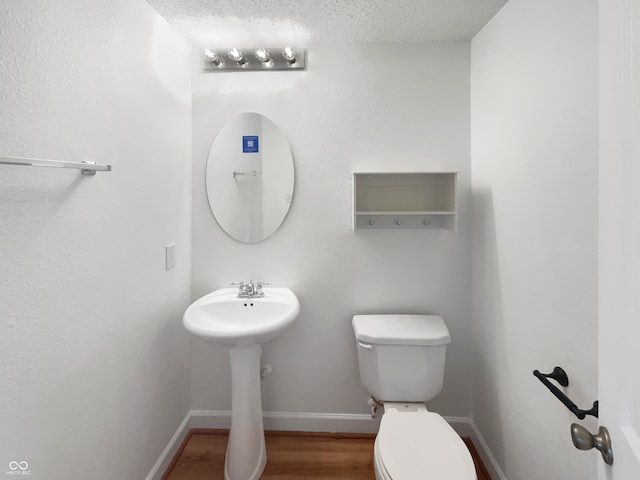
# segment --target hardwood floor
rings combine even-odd
[[[477,450],[471,441],[471,439],[467,437],[463,437],[463,440],[469,450],[471,454],[476,468],[477,480],[491,480],[487,470],[483,463]]]
[[[261,480],[370,480],[374,479],[373,452],[374,435],[362,434],[344,434],[293,432],[265,432],[268,462]],[[162,480],[224,480],[224,463],[227,441],[227,431],[217,430],[191,430]],[[469,439],[464,439],[472,454],[478,474],[478,480],[491,480]]]

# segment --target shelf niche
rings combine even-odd
[[[382,228],[411,229],[439,228],[455,231],[457,226],[456,221],[456,188],[457,172],[354,172],[352,176],[353,194],[353,229],[378,229]]]

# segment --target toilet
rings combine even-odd
[[[374,400],[383,405],[384,410],[374,447],[374,465],[376,480],[477,480],[474,464],[471,455],[461,438],[439,414],[427,410],[425,403],[439,394],[443,386],[446,345],[451,341],[449,332],[442,318],[434,315],[355,315],[352,323],[356,339],[361,381]]]

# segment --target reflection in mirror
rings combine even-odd
[[[280,226],[287,214],[293,197],[294,185],[294,172],[293,159],[287,140],[277,126],[269,119],[258,113],[242,113],[230,119],[217,135],[210,149],[206,172],[206,188],[209,202],[213,215],[222,229],[233,238],[244,243],[255,243],[270,237]]]

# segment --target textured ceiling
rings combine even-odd
[[[288,43],[304,46],[309,44],[326,43],[416,42],[450,40],[470,40],[494,15],[508,0],[157,0],[146,0],[154,8],[196,46],[213,45],[237,45],[267,42],[273,45]]]

